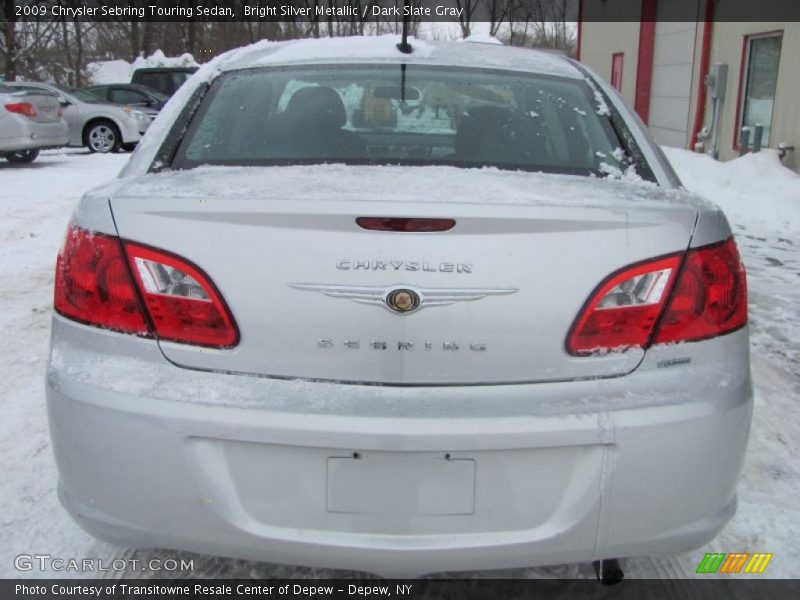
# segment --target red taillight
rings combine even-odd
[[[121,242],[118,238],[71,226],[67,233],[65,244],[59,255],[56,269],[54,307],[58,313],[81,322],[117,331],[149,337],[156,335],[163,340],[214,347],[232,347],[239,341],[238,330],[224,302],[207,276],[197,267],[175,256],[130,242]]]
[[[680,276],[654,339],[653,343],[665,343],[705,339],[723,334],[742,327],[747,323],[747,297],[746,276],[733,237],[722,243],[690,251],[681,270]]]
[[[10,112],[24,115],[28,117],[35,117],[37,114],[36,108],[33,104],[26,102],[21,102],[17,103],[11,103],[5,104],[5,109]]]
[[[598,287],[577,318],[568,336],[567,349],[572,355],[586,355],[605,350],[647,345],[679,266],[680,256],[675,255],[628,267],[614,274]]]
[[[727,333],[743,326],[747,319],[747,302],[745,274],[733,238],[722,243],[690,250],[682,263],[679,255],[656,259],[626,268],[615,274],[597,288],[574,323],[567,340],[567,351],[574,355],[587,355],[605,351],[633,347],[646,348],[653,344],[699,340]]]
[[[455,226],[456,222],[452,219],[424,218],[369,217],[357,217],[356,222],[361,228],[369,230],[405,232],[438,232],[450,230]]]
[[[150,330],[147,324],[122,251],[118,238],[90,232],[72,225],[68,230],[64,245],[58,257],[55,276],[54,307],[57,312],[65,316],[85,323],[140,336],[150,336]]]
[[[208,277],[196,266],[183,259],[161,251],[129,242],[124,243],[131,268],[159,339],[191,344],[216,347],[232,347],[238,343],[238,330],[222,298]]]

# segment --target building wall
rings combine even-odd
[[[579,60],[594,70],[607,81],[611,81],[612,56],[616,53],[623,53],[623,69],[620,93],[629,105],[633,107],[635,99],[637,66],[639,57],[639,44],[641,7],[637,1],[633,9],[631,0],[606,0],[602,2],[581,0],[580,51]]]
[[[624,53],[623,60],[622,85],[620,92],[623,97],[630,106],[634,105],[638,56],[639,36],[640,27],[638,22],[583,22],[582,27],[581,55],[580,60],[599,74],[606,81],[611,81],[612,56],[616,53]]]
[[[656,140],[663,144],[684,148],[691,134],[690,111],[690,100],[694,74],[693,69],[694,49],[697,26],[697,22],[680,22],[660,21],[656,23],[649,114],[649,127]]]
[[[738,137],[738,125],[736,111],[740,95],[740,82],[745,75],[742,71],[744,36],[783,30],[783,35],[772,120],[772,131],[768,146],[775,149],[780,141],[795,146],[795,150],[789,153],[784,163],[797,171],[800,166],[798,155],[800,148],[800,66],[798,62],[800,55],[800,22],[716,22],[712,28],[710,63],[728,63],[728,80],[726,88],[726,97],[721,111],[720,128],[719,157],[723,160],[728,160],[738,155],[734,142]],[[711,122],[711,103],[707,100],[704,124]],[[693,83],[692,104],[696,104],[699,81]]]
[[[776,148],[780,141],[795,147],[783,164],[800,171],[800,26],[800,22],[725,22],[726,3],[717,1],[713,5],[716,22],[711,25],[709,65],[720,62],[729,65],[725,99],[720,117],[719,158],[726,161],[739,155],[735,142],[738,138],[737,105],[739,101],[745,36],[780,30],[783,34],[769,147]],[[702,83],[702,52],[705,28],[702,22],[710,0],[699,0],[689,8],[697,14],[697,22],[659,22],[656,26],[650,101],[649,125],[661,142],[693,149],[697,107]],[[601,2],[584,2],[580,46],[580,60],[610,82],[612,55],[618,52],[624,52],[624,63],[621,94],[631,107],[635,105],[639,52],[640,22],[614,21],[614,16],[630,18],[630,0],[605,0]],[[707,97],[700,125],[710,125],[712,105]],[[658,0],[659,19],[664,16],[660,13],[674,0]],[[669,37],[684,51],[673,51],[665,45]],[[767,4],[787,0],[758,0]],[[689,89],[687,102],[686,84],[687,75]],[[692,56],[685,50],[692,46]],[[686,134],[681,136],[684,121]],[[681,20],[690,20],[682,14]],[[682,91],[674,93],[677,86]]]

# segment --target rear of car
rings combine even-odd
[[[62,109],[55,95],[44,92],[39,93],[20,91],[0,83],[0,155],[13,162],[29,162],[35,159],[40,149],[65,146],[68,142],[67,127],[62,118]]]
[[[287,563],[364,570],[389,575],[526,566],[688,550],[711,539],[732,515],[752,410],[745,277],[729,227],[718,209],[687,194],[618,97],[574,65],[545,55],[493,47],[452,52],[449,45],[418,48],[416,57],[371,60],[288,60],[293,46],[278,46],[196,83],[173,121],[134,155],[124,181],[86,195],[71,225],[57,267],[48,405],[63,504],[88,532],[128,545],[168,547]]]

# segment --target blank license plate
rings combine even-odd
[[[399,455],[395,453],[371,453],[362,455],[358,458],[327,458],[327,508],[329,512],[354,514],[408,516],[441,515],[466,515],[474,513],[475,485],[475,461],[468,459],[447,459],[442,456]]]

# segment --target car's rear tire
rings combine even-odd
[[[11,163],[31,163],[39,156],[39,149],[33,149],[31,150],[23,150],[4,154],[3,157]]]
[[[93,153],[113,153],[118,151],[121,145],[121,136],[119,130],[115,124],[110,121],[104,120],[91,122],[87,127],[84,134],[84,142],[87,148]]]

